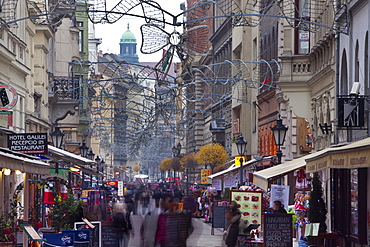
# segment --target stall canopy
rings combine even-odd
[[[328,149],[325,149],[320,151],[289,161],[283,163],[254,173],[253,176],[253,183],[259,187],[267,191],[269,183],[271,180],[275,180],[283,176],[300,168],[302,168],[306,166],[306,159],[321,155],[322,154],[328,151]]]
[[[307,165],[306,168],[306,172],[314,172],[322,170],[328,168],[349,169],[353,168],[370,167],[370,137],[362,140],[350,143],[351,144],[326,149],[326,151],[320,155],[313,157],[306,158]]]
[[[212,175],[208,176],[209,179],[215,179],[215,178],[229,173],[232,172],[239,170],[239,166],[235,166],[235,164],[233,164],[227,169],[219,172]],[[244,163],[243,164],[243,168],[247,167],[256,163],[268,160],[270,160],[272,156],[266,156],[268,157],[263,157],[260,159],[252,159]]]
[[[49,171],[50,165],[32,156],[15,152],[8,149],[2,148],[0,148],[0,168],[7,168],[13,170],[18,170],[25,173],[44,174],[49,174]]]
[[[98,172],[94,169],[90,167],[96,164],[96,162],[92,160],[88,159],[67,151],[65,150],[60,149],[50,145],[48,145],[48,150],[49,154],[45,156],[57,162],[65,164],[69,167],[73,167],[81,170],[86,173],[98,176],[102,176],[102,174]]]

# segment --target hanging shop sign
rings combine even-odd
[[[48,149],[47,133],[23,133],[21,134],[8,134],[8,148],[13,151],[16,151],[21,153],[34,154],[38,154],[47,153]]]
[[[16,104],[18,100],[18,95],[15,89],[9,85],[1,84],[0,87],[0,100],[1,102],[0,111],[6,111],[12,109]]]
[[[208,176],[210,176],[210,169],[201,169],[201,183],[204,184],[208,184]]]
[[[350,97],[352,98],[338,98],[338,126],[341,127],[364,127],[364,123],[365,123],[364,119],[365,113],[364,102],[364,98],[356,98]]]

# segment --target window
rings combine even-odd
[[[79,33],[79,40],[78,38],[79,46],[79,52],[83,52],[83,30],[80,30]]]
[[[351,169],[350,184],[350,190],[351,198],[350,203],[351,201],[350,210],[350,233],[355,236],[358,236],[359,231],[358,233],[359,228],[358,223],[359,223],[358,216],[358,209],[359,211],[358,204],[358,169]]]
[[[299,28],[296,32],[296,52],[299,54],[305,54],[309,53],[309,49],[310,35],[308,29],[309,28],[307,23],[302,22],[300,23],[296,23],[297,25],[299,24]],[[298,0],[296,1],[298,8],[296,12],[296,18],[299,19],[306,20],[310,20],[310,0]]]

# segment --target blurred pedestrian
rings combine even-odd
[[[120,202],[117,202],[113,207],[113,220],[117,235],[117,237],[118,247],[128,247],[130,235],[133,239],[134,237],[134,230],[132,226],[132,220],[129,212],[126,211],[125,204]]]
[[[273,213],[280,213],[287,214],[287,212],[284,208],[281,202],[282,201],[277,200],[273,202]]]
[[[226,234],[224,234],[224,240],[227,247],[234,247],[236,246],[239,233],[239,225],[241,217],[241,213],[237,207],[237,203],[233,200],[230,204],[227,217],[228,220],[226,228]]]

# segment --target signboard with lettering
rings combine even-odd
[[[289,247],[293,246],[292,239],[292,214],[281,214],[266,213],[264,216],[264,229],[263,234],[264,232],[263,240],[264,238],[265,247]]]
[[[208,176],[210,176],[210,169],[201,169],[201,183],[204,184],[208,184]]]
[[[216,190],[221,191],[222,189],[222,183],[221,179],[213,179],[212,182],[212,186],[216,188]]]
[[[212,225],[212,229],[211,233],[213,236],[214,232],[213,228],[221,228],[225,229],[226,228],[227,220],[227,212],[228,206],[214,206],[213,211]]]
[[[262,201],[263,199],[261,191],[250,191],[234,190],[230,190],[230,202],[235,201],[239,210],[240,210],[242,214],[241,217],[241,221],[239,225],[239,235],[243,235],[250,234],[244,231],[251,224],[261,224],[262,218]]]
[[[74,225],[74,229],[77,230],[84,230],[89,229],[91,232],[90,236],[92,244],[91,247],[99,247],[104,246],[101,244],[102,234],[101,221],[93,221],[88,223],[92,223],[91,224],[96,227],[93,229],[91,229],[86,222],[75,222]]]
[[[113,224],[113,221],[104,221],[102,222],[101,239],[101,246],[104,247],[116,247],[117,245],[117,233],[116,229]]]
[[[224,179],[224,188],[230,188],[235,186],[236,185],[235,183],[235,179],[233,177],[229,176],[225,176]]]
[[[277,185],[273,184],[272,186],[271,184],[271,192],[270,207],[273,208],[274,201],[280,201],[286,210],[289,204],[289,186],[279,185]]]
[[[22,153],[31,154],[40,154],[47,153],[48,151],[47,146],[48,148],[47,133],[22,133],[20,134],[8,134],[8,147],[10,150]]]

